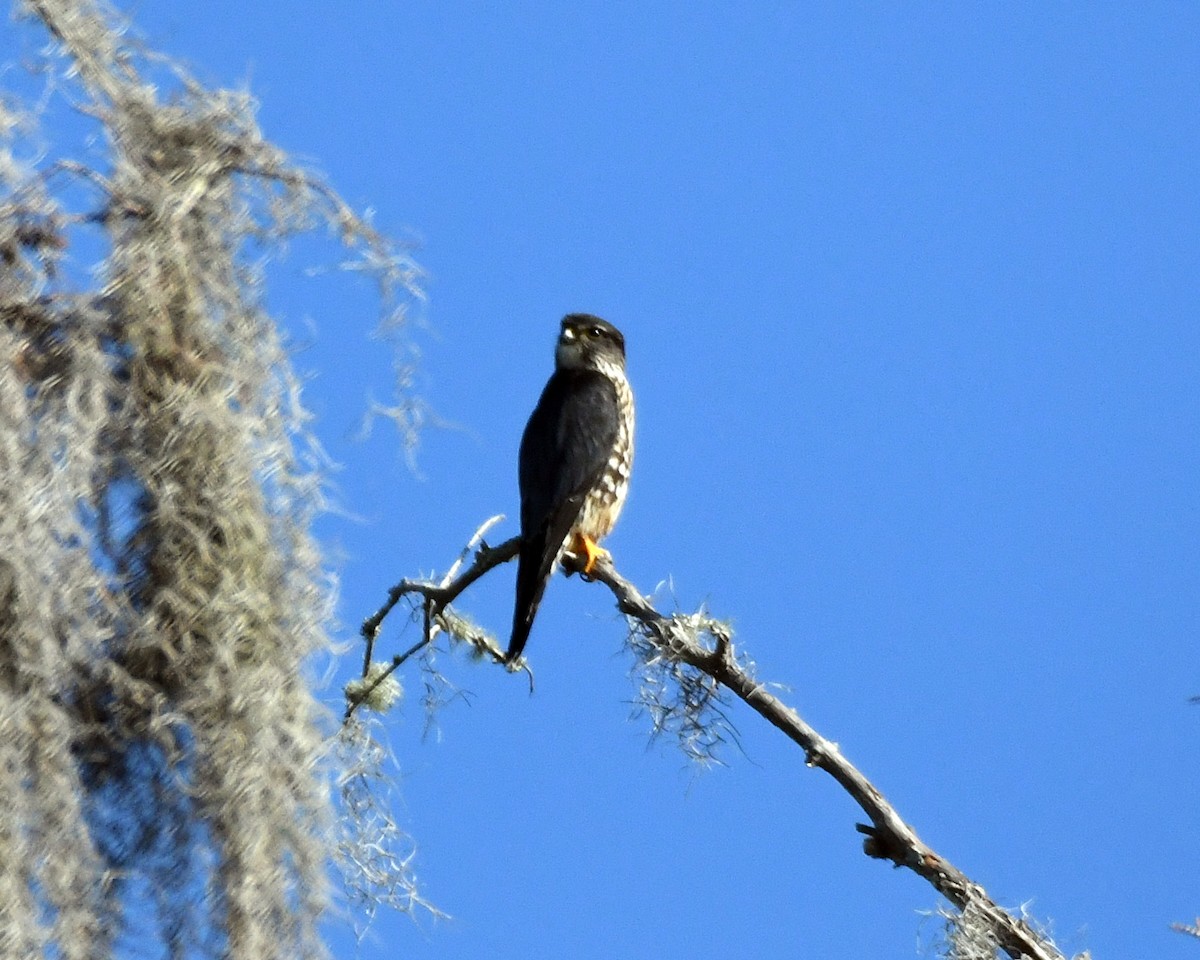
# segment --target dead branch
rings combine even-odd
[[[681,660],[714,679],[804,749],[808,766],[820,768],[833,777],[862,809],[871,822],[855,826],[865,836],[864,852],[873,858],[889,860],[920,875],[961,912],[969,908],[991,928],[996,944],[1012,957],[1039,960],[1064,960],[1063,955],[1025,922],[994,903],[982,888],[922,841],[875,786],[841,753],[837,744],[824,737],[802,719],[798,713],[773,694],[738,662],[728,630],[714,623],[715,648],[711,649],[696,641],[696,633],[675,616],[665,616],[611,564],[611,559],[603,558],[593,570],[592,577],[608,586],[616,599],[619,609],[638,623],[646,635],[667,656]]]
[[[700,631],[696,616],[665,615],[612,565],[611,558],[600,558],[589,579],[601,582],[613,593],[620,611],[630,619],[631,628],[647,640],[659,656],[694,668],[737,697],[803,749],[808,766],[822,769],[837,781],[863,811],[870,823],[855,826],[866,838],[863,844],[865,854],[914,871],[963,914],[985,927],[990,939],[1014,960],[1066,960],[1063,954],[1030,924],[997,905],[979,885],[925,843],[880,792],[843,754],[836,743],[824,737],[753,675],[736,654],[729,627],[719,621],[703,617]],[[366,648],[364,679],[381,623],[404,596],[420,596],[424,613],[424,634],[415,646],[395,658],[388,674],[418,650],[431,643],[450,604],[485,573],[517,556],[519,536],[491,548],[481,541],[483,533],[500,518],[494,517],[479,529],[451,571],[439,581],[403,580],[390,590],[387,602],[362,625]],[[464,571],[457,573],[467,553],[478,544],[473,563]],[[360,692],[348,703],[347,718],[366,697]],[[497,645],[492,653],[497,662],[503,663],[503,653]],[[714,638],[711,646],[699,639],[705,635]]]
[[[478,528],[448,572],[437,583],[427,580],[403,580],[390,589],[387,601],[371,616],[364,621],[360,629],[365,648],[361,678],[363,683],[347,693],[347,706],[344,719],[349,720],[355,712],[387,678],[411,657],[429,646],[446,625],[446,614],[450,604],[471,585],[492,569],[514,558],[519,550],[520,538],[515,536],[496,547],[489,547],[482,538],[490,528],[503,519],[503,514],[488,519]],[[403,653],[395,655],[386,669],[370,674],[375,644],[383,621],[403,598],[420,596],[423,619],[422,637]],[[497,663],[504,663],[503,651],[489,643],[485,649]],[[475,553],[473,564],[460,574],[459,570],[473,549]],[[518,669],[529,669],[522,664]]]

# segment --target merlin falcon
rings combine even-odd
[[[633,457],[634,407],[632,392],[626,375],[624,336],[611,324],[590,314],[570,314],[563,319],[555,356],[555,370],[546,385],[524,431],[519,452],[519,481],[521,500],[521,535],[513,626],[506,658],[510,663],[521,656],[545,589],[557,566],[569,553],[573,568],[588,576],[603,552],[598,542],[613,529],[626,499]]]

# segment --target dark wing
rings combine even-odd
[[[559,551],[580,516],[587,493],[600,482],[616,441],[619,425],[617,392],[609,379],[594,371],[558,371],[551,377],[525,429],[520,449],[519,466],[522,542],[519,556],[513,625],[507,660],[518,658],[523,649]]]

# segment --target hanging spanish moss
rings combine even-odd
[[[295,232],[327,225],[375,271],[387,297],[414,291],[415,269],[325,187],[261,137],[248,96],[205,89],[127,42],[111,10],[82,0],[30,0],[25,12],[51,33],[53,87],[94,121],[98,144],[80,159],[22,149],[37,134],[38,110],[0,102],[0,413],[0,806],[0,956],[105,957],[131,939],[160,943],[168,956],[303,957],[322,954],[315,928],[326,898],[330,811],[323,720],[304,668],[326,646],[331,589],[308,529],[322,503],[295,377],[274,319],[263,309],[262,252]]]

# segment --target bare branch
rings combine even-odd
[[[1037,960],[1065,960],[1062,953],[1023,918],[1011,914],[989,898],[984,889],[924,842],[883,795],[841,752],[837,744],[818,733],[799,714],[754,677],[746,662],[738,657],[728,625],[705,615],[664,614],[615,568],[609,558],[601,557],[589,577],[606,585],[635,632],[651,646],[654,656],[692,668],[735,696],[791,739],[804,751],[808,766],[820,768],[833,777],[860,807],[870,822],[855,827],[865,835],[864,852],[872,858],[888,860],[921,876],[1010,957]],[[439,615],[478,578],[518,554],[519,537],[492,548],[481,546],[472,565],[460,575],[437,582],[404,580],[390,591],[388,602],[363,625],[363,636],[372,644],[383,620],[404,595],[421,595],[427,610]],[[424,644],[431,640],[428,616]],[[503,662],[498,649],[494,659]],[[357,704],[351,702],[348,717]]]
[[[720,683],[803,749],[809,766],[825,770],[847,791],[872,822],[855,826],[866,838],[863,851],[870,857],[889,860],[922,876],[957,909],[965,911],[968,907],[993,930],[997,944],[1013,958],[1030,957],[1039,960],[1062,960],[1063,955],[1021,919],[1016,918],[989,899],[984,889],[923,842],[879,791],[840,751],[837,745],[820,734],[739,664],[728,631],[715,630],[716,644],[712,650],[696,641],[696,631],[683,626],[679,616],[663,616],[635,586],[618,573],[609,558],[601,558],[592,572],[593,578],[605,584],[612,592],[621,611],[636,621],[649,638],[668,656],[681,660]]]
[[[438,582],[404,579],[390,589],[387,601],[371,616],[364,621],[359,631],[365,640],[364,658],[361,679],[367,681],[377,637],[384,620],[404,597],[418,596],[422,598],[423,626],[422,637],[412,647],[393,658],[388,669],[372,677],[370,682],[347,690],[347,706],[344,719],[349,720],[374,689],[411,657],[430,645],[439,632],[447,632],[471,643],[479,652],[488,654],[498,663],[504,663],[503,651],[481,631],[462,630],[460,626],[468,623],[448,609],[450,604],[469,587],[493,568],[514,558],[519,550],[520,538],[514,537],[494,548],[482,541],[485,533],[504,518],[502,514],[488,519],[477,529],[447,573]],[[473,564],[460,574],[463,563],[472,550],[476,550]],[[523,664],[519,669],[529,670]]]
[[[1199,916],[1193,924],[1181,923],[1171,923],[1171,929],[1177,932],[1185,934],[1196,938],[1200,938],[1200,918]]]

